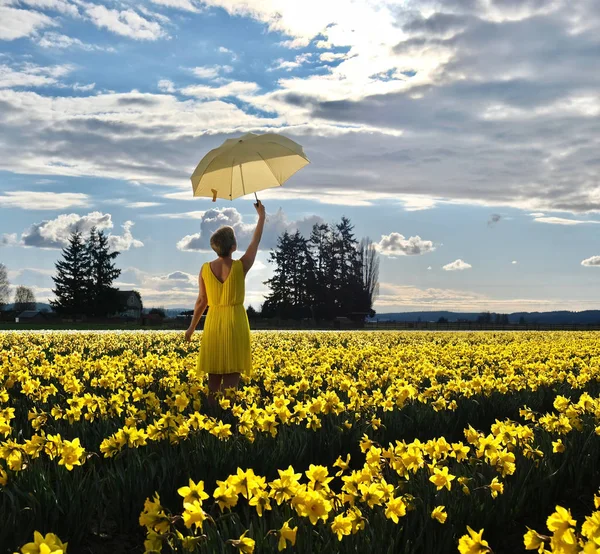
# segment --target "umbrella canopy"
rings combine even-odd
[[[214,202],[218,198],[231,200],[250,193],[279,186],[300,169],[310,163],[301,146],[288,138],[273,133],[261,134],[249,133],[235,139],[228,139],[219,147],[210,151],[200,162],[191,177],[194,197],[212,197]]]

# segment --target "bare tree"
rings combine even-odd
[[[16,311],[35,310],[36,308],[36,300],[35,296],[33,292],[30,288],[23,286],[18,286],[15,293],[15,298],[14,302]]]
[[[379,255],[373,243],[369,237],[367,237],[361,240],[359,247],[360,253],[360,257],[362,264],[362,274],[363,286],[369,300],[369,307],[371,308],[379,293]]]
[[[6,266],[0,262],[0,310],[4,309],[4,306],[8,304],[10,299],[10,284],[8,278]]]

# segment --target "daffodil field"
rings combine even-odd
[[[220,398],[218,407],[208,406],[206,380],[194,374],[199,337],[187,344],[179,332],[0,332],[0,551],[33,554],[147,552],[249,553],[253,552],[461,554],[526,552],[600,554],[600,334],[592,332],[497,332],[475,333],[361,332],[253,332],[254,376]]]

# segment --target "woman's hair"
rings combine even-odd
[[[234,246],[236,246],[236,240],[234,230],[231,226],[223,226],[213,233],[210,239],[210,244],[211,246],[218,256],[223,257],[228,256],[231,252]]]

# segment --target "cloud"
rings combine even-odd
[[[305,37],[301,37],[293,39],[279,42],[281,46],[292,49],[297,49],[307,47],[310,42],[309,38]]]
[[[186,100],[171,95],[175,86],[155,95],[137,91],[91,94],[86,98],[0,90],[0,168],[7,171],[120,178],[183,188],[189,176],[184,168],[199,151],[207,151],[232,133],[275,130],[298,140],[314,163],[290,183],[296,190],[329,189],[348,199],[356,190],[383,195],[419,195],[425,199],[493,207],[510,206],[533,212],[563,211],[576,214],[600,210],[600,195],[595,177],[600,169],[596,143],[600,132],[600,75],[595,69],[600,23],[596,2],[481,2],[425,0],[408,4],[309,0],[299,9],[297,3],[278,0],[208,0],[200,5],[224,9],[232,15],[252,18],[296,45],[312,44],[346,56],[327,68],[306,64],[303,76],[293,73],[274,83],[237,81],[217,87],[183,88],[192,95]],[[147,16],[151,37],[163,32],[159,16]],[[83,17],[91,5],[78,0]],[[104,7],[105,13],[126,13]],[[249,79],[243,72],[237,79]]]
[[[170,80],[166,79],[163,79],[158,82],[158,89],[163,92],[170,93],[174,93],[176,90],[174,83]]]
[[[139,209],[158,206],[163,204],[156,202],[150,202],[140,201],[138,202],[132,202],[125,204],[128,208]]]
[[[583,260],[581,263],[582,266],[593,267],[600,267],[600,256],[593,256],[591,257]]]
[[[37,41],[40,47],[52,49],[64,49],[77,48],[86,51],[100,51],[115,52],[116,50],[112,47],[108,47],[84,43],[79,39],[55,32],[47,32]]]
[[[178,9],[195,13],[199,13],[201,10],[200,6],[193,0],[150,0],[155,4],[177,9]]]
[[[296,69],[307,63],[310,59],[312,55],[311,53],[302,53],[304,54],[297,55],[293,61],[287,60],[280,58],[275,61],[275,65],[269,70],[278,70],[283,69],[289,71]]]
[[[581,220],[549,216],[544,216],[540,217],[534,217],[534,221],[540,223],[571,226],[573,225],[592,224],[599,224],[600,221],[590,220]]]
[[[108,240],[110,248],[115,251],[126,251],[132,248],[144,247],[144,243],[132,237],[131,228],[135,224],[131,221],[127,221],[122,225],[123,231],[123,235],[109,235]]]
[[[346,54],[341,53],[325,52],[320,54],[319,59],[324,62],[331,62],[346,58]]]
[[[100,212],[92,212],[84,216],[80,216],[74,213],[68,214],[61,214],[57,218],[50,220],[45,220],[39,223],[35,223],[26,231],[21,235],[21,244],[24,246],[44,248],[59,249],[66,247],[71,233],[80,231],[83,234],[88,234],[92,227],[96,227],[100,231],[112,228],[113,224],[110,214],[104,214]]]
[[[126,267],[113,285],[123,289],[134,289],[139,291],[146,308],[153,305],[174,306],[192,306],[198,294],[197,276],[183,271],[174,271],[170,273],[151,273],[135,267]]]
[[[469,264],[460,259],[458,259],[453,262],[447,264],[443,266],[443,269],[447,271],[457,271],[464,270],[472,268],[473,267]]]
[[[0,5],[0,40],[5,40],[9,41],[28,36],[45,27],[57,25],[55,21],[47,15],[37,12]]]
[[[78,84],[80,83],[76,83],[73,85],[73,89],[77,91],[83,92],[87,92],[93,90],[95,87],[95,83],[91,83],[84,85]]]
[[[73,66],[69,65],[40,66],[32,63],[24,63],[19,66],[11,67],[4,64],[0,66],[0,89],[6,88],[29,87],[36,87],[55,86],[59,84],[60,78],[68,74],[73,70]]]
[[[139,40],[148,40],[152,41],[161,38],[166,37],[166,33],[158,22],[149,20],[141,16],[135,11],[131,9],[122,10],[110,9],[103,5],[93,4],[85,4],[85,10],[86,14],[95,25],[100,28],[105,28],[116,34]]]
[[[200,212],[200,232],[183,237],[177,244],[178,249],[184,251],[191,251],[212,252],[210,245],[210,235],[219,228],[227,225],[233,227],[238,243],[238,250],[245,250],[249,244],[255,229],[255,223],[249,224],[244,222],[241,214],[234,208],[215,208]],[[279,209],[275,214],[267,214],[265,225],[261,242],[261,248],[270,249],[276,246],[277,238],[286,231],[293,233],[297,230],[304,236],[308,237],[315,223],[324,223],[323,219],[318,216],[310,216],[294,221],[289,221],[283,210]]]
[[[81,193],[61,193],[40,191],[8,191],[0,195],[0,208],[18,208],[28,210],[58,210],[76,207],[87,207],[90,202],[89,195]]]
[[[382,235],[381,240],[377,243],[373,244],[380,254],[391,257],[409,255],[419,255],[434,251],[433,241],[423,239],[419,236],[413,236],[407,239],[403,235],[393,231],[390,235]]]
[[[216,78],[222,73],[229,73],[233,71],[233,67],[229,65],[215,65],[211,66],[200,66],[191,68],[192,73],[198,78],[211,80]]]
[[[174,280],[190,282],[194,283],[194,278],[191,274],[179,271],[176,271],[171,273],[166,276],[166,279],[170,280]]]
[[[21,267],[18,269],[8,271],[8,276],[10,281],[14,288],[21,285],[33,288],[36,293],[37,300],[44,303],[50,294],[54,284],[51,277],[57,273],[54,268],[50,269],[25,267]]]
[[[20,0],[20,3],[39,10],[47,10],[56,11],[74,17],[79,17],[79,10],[75,4],[67,0]],[[12,0],[8,0],[9,5]],[[19,3],[13,0],[13,3]]]
[[[224,85],[216,87],[212,87],[207,85],[191,85],[183,88],[180,92],[187,96],[192,96],[201,99],[214,99],[244,95],[250,95],[255,93],[259,88],[257,84],[253,82],[237,81],[233,81]]]
[[[18,244],[17,234],[16,233],[10,234],[5,233],[1,235],[0,236],[0,247],[7,246],[14,246]]]
[[[68,214],[62,214],[51,220],[47,220],[31,225],[29,229],[22,233],[20,242],[21,246],[51,249],[61,249],[68,245],[69,236],[74,232],[80,231],[85,236],[94,226],[100,231],[105,231],[113,228],[112,215],[96,211],[83,216],[74,213]],[[128,221],[122,225],[124,231],[122,235],[107,234],[111,248],[119,251],[128,250],[132,247],[139,247],[144,246],[142,242],[133,238],[131,231],[134,222]]]
[[[573,302],[560,300],[512,297],[506,298],[495,298],[485,294],[469,291],[438,288],[422,288],[410,285],[400,285],[382,281],[380,285],[380,293],[373,307],[380,313],[395,311],[423,311],[446,310],[462,312],[476,312],[489,311],[503,313],[509,313],[519,311],[542,311],[562,309],[572,309]],[[585,309],[585,304],[581,303],[581,309]]]
[[[262,119],[256,115],[248,115],[239,107],[219,100],[201,101],[194,99],[181,100],[168,94],[152,94],[133,91],[126,93],[100,93],[87,96],[49,97],[29,91],[0,90],[0,169],[19,173],[80,176],[87,175],[171,186],[189,186],[190,162],[202,152],[218,146],[228,137],[227,133],[239,133],[241,128],[255,129],[261,125]],[[279,120],[275,117],[270,124],[276,124]]]
[[[495,214],[491,214],[489,219],[487,223],[489,225],[487,226],[492,226],[499,222],[502,218],[503,217],[499,214],[493,213]]]

